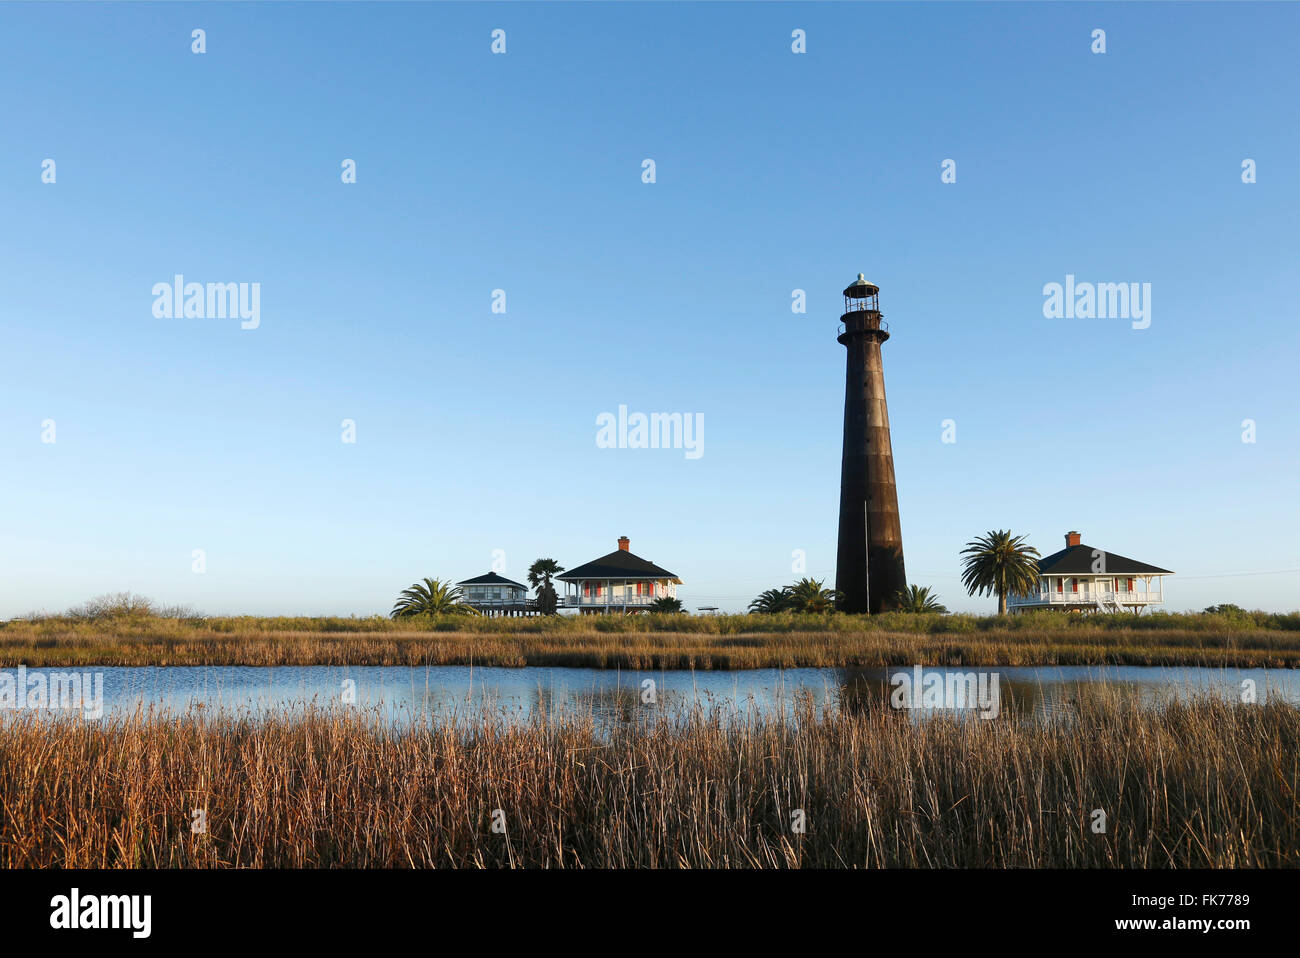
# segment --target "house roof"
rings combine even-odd
[[[676,575],[623,549],[618,549],[606,555],[563,573],[557,577],[565,581],[574,581],[587,579],[669,579],[678,584],[682,584]]]
[[[505,585],[520,588],[527,590],[527,586],[501,576],[493,572],[489,573],[455,583],[459,586],[468,585]]]
[[[1039,575],[1139,575],[1174,574],[1169,570],[1133,560],[1115,553],[1097,549],[1085,543],[1069,547],[1038,560]],[[1104,570],[1094,570],[1094,564],[1104,556]]]

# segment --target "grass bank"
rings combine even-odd
[[[720,669],[816,667],[875,667],[899,665],[1199,665],[1219,667],[1300,668],[1300,614],[1087,616],[1042,613],[1002,618],[953,615],[748,615],[703,617],[678,615],[493,619],[460,616],[394,621],[384,618],[209,617],[138,614],[96,617],[50,616],[0,623],[0,668],[100,665],[133,666],[162,665],[435,665],[556,666],[637,669]]]
[[[1287,705],[1233,706],[1206,700],[1141,711],[1104,691],[1083,699],[1073,721],[1053,723],[938,719],[922,722],[877,706],[815,718],[808,708],[785,720],[748,717],[733,724],[695,715],[599,734],[589,717],[512,726],[494,718],[398,731],[358,714],[318,713],[266,720],[138,717],[86,722],[21,717],[0,724],[0,867],[1058,867],[1271,867],[1300,865],[1300,805],[1297,801],[1300,710]],[[192,810],[205,810],[207,833],[191,832]],[[1104,834],[1091,829],[1096,808],[1107,815]],[[806,832],[790,827],[801,809]],[[505,833],[491,829],[497,808]]]

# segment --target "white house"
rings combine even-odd
[[[682,584],[676,575],[630,552],[630,540],[624,536],[618,538],[618,550],[558,575],[557,579],[564,583],[564,594],[559,597],[559,608],[574,610],[582,614],[635,612],[644,610],[660,597],[676,597],[676,586]]]
[[[1139,613],[1144,609],[1163,604],[1162,576],[1173,575],[1171,571],[1134,560],[1081,543],[1079,531],[1066,533],[1066,549],[1040,559],[1038,563],[1039,577],[1036,590],[1027,595],[1008,595],[1009,611],[1050,608],[1078,611],[1092,610],[1108,612],[1129,611]]]
[[[490,572],[455,584],[461,588],[464,598],[464,602],[482,613],[490,615],[496,614],[511,615],[524,614],[531,611],[528,606],[527,593],[528,587],[503,577],[494,572]]]

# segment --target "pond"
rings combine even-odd
[[[0,707],[14,712],[59,702],[55,691],[71,674],[83,677],[85,716],[131,714],[138,709],[251,715],[354,704],[396,724],[478,716],[486,710],[514,723],[536,715],[591,715],[599,725],[639,720],[664,710],[679,713],[694,706],[726,713],[788,714],[800,702],[849,708],[913,706],[917,717],[962,711],[1046,718],[1069,713],[1089,691],[1106,691],[1152,706],[1172,696],[1209,694],[1240,702],[1244,689],[1252,688],[1259,702],[1279,698],[1300,705],[1300,670],[1133,667],[1038,667],[744,670],[740,671],[624,671],[563,668],[398,667],[315,666],[309,667],[173,667],[95,668],[73,673],[69,670],[0,669]]]

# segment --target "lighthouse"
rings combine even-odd
[[[840,509],[835,589],[841,594],[840,607],[845,612],[874,614],[898,608],[897,593],[907,588],[881,349],[890,335],[879,309],[879,288],[860,274],[843,292],[845,304],[838,340],[847,350]]]

